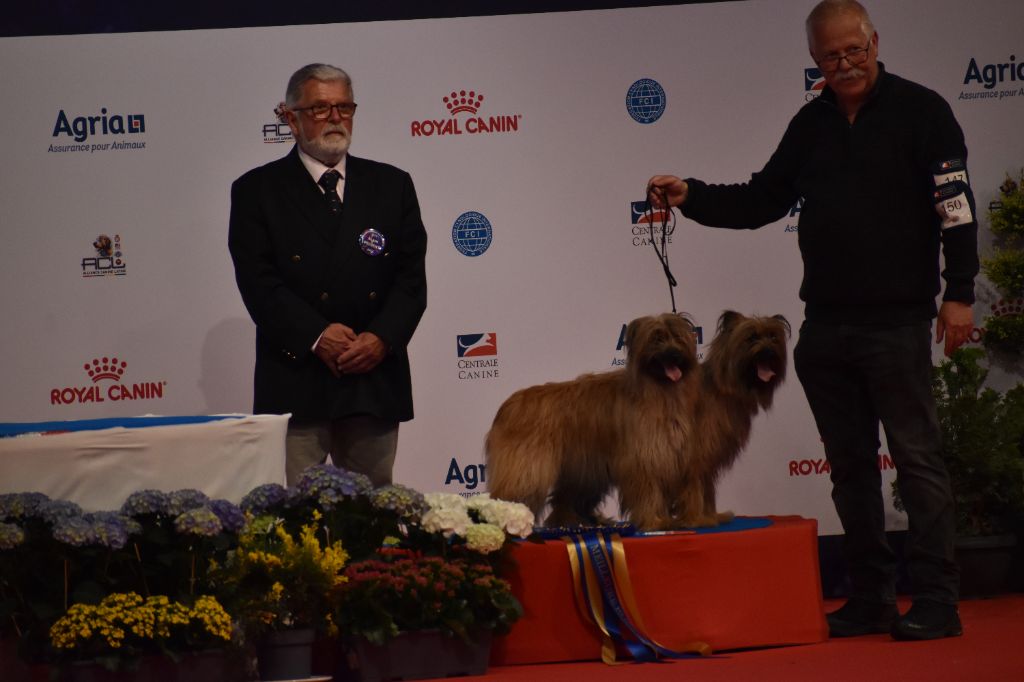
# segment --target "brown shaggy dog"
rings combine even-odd
[[[625,369],[581,376],[573,381],[546,384],[520,390],[507,399],[499,409],[486,440],[488,487],[493,497],[526,503],[538,516],[549,501],[552,509],[545,523],[550,526],[598,523],[596,510],[613,485],[618,487],[621,509],[639,528],[654,529],[674,526],[670,513],[678,494],[680,454],[690,440],[697,365],[694,331],[689,319],[672,313],[653,317],[641,317],[629,323],[626,334],[627,362]]]
[[[716,513],[715,489],[719,474],[730,468],[749,439],[752,419],[760,409],[770,409],[775,391],[784,379],[787,365],[786,339],[790,332],[789,323],[780,315],[769,317],[748,317],[733,311],[724,311],[718,322],[716,335],[701,365],[699,397],[695,404],[692,429],[695,436],[687,445],[684,467],[684,478],[674,513],[681,527],[712,526],[732,519],[732,512]]]

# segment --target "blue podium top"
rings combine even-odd
[[[246,415],[201,415],[197,416],[159,416],[91,419],[81,420],[20,423],[0,423],[0,438],[16,436],[33,433],[55,433],[98,430],[118,427],[135,428],[175,425],[198,424],[227,419],[237,419]]]

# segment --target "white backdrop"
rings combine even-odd
[[[250,410],[254,331],[236,290],[226,243],[229,183],[243,172],[287,153],[291,142],[274,125],[272,112],[292,71],[311,61],[334,63],[353,74],[358,109],[352,153],[404,167],[415,181],[430,239],[428,254],[429,307],[411,346],[416,419],[401,428],[396,479],[425,491],[471,492],[486,489],[481,442],[500,402],[520,387],[612,368],[623,356],[617,345],[622,325],[633,317],[669,310],[668,286],[649,246],[637,243],[630,202],[640,201],[649,175],[668,172],[719,182],[744,180],[768,159],[795,110],[814,94],[803,27],[810,0],[780,0],[516,16],[207,31],[1,39],[0,82],[8,122],[0,181],[0,216],[3,239],[0,421],[27,421],[112,416],[233,412]],[[889,70],[938,90],[950,102],[967,136],[971,179],[980,207],[993,200],[1006,172],[1024,165],[1024,5],[1015,0],[913,1],[869,5],[879,31],[881,58]],[[680,219],[669,246],[680,307],[702,326],[706,345],[722,309],[785,315],[797,329],[802,318],[795,216],[752,233],[707,229]],[[841,532],[831,504],[820,442],[793,372],[770,413],[756,420],[751,445],[721,485],[721,505],[744,514],[798,514],[819,519],[822,534]],[[484,214],[494,230],[489,250],[473,258],[453,246],[452,225],[467,210]],[[653,123],[637,123],[626,109],[629,87],[646,77],[665,90],[665,112]],[[483,357],[458,358],[457,335],[495,334]],[[451,114],[441,98],[464,89],[478,111]],[[112,239],[109,257],[93,246],[102,234]],[[498,131],[471,133],[478,116]],[[1021,377],[1008,373],[996,380],[1015,384]],[[890,527],[906,523],[890,509]],[[981,286],[983,305],[996,296]]]

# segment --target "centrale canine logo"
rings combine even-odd
[[[820,95],[826,84],[824,77],[819,68],[814,67],[804,69],[804,81],[805,101],[809,102]]]
[[[475,257],[480,255],[487,251],[491,244],[493,235],[493,229],[489,220],[482,214],[476,211],[469,211],[460,215],[453,224],[452,233],[453,244],[459,252],[466,256]]]
[[[496,333],[488,333],[457,335],[457,352],[459,357],[497,356],[497,342]]]
[[[105,356],[95,358],[83,364],[83,369],[91,385],[75,387],[53,388],[50,392],[50,405],[63,405],[125,401],[162,399],[167,381],[148,381],[126,384],[121,381],[128,367],[127,362],[115,356]]]
[[[446,119],[425,119],[412,122],[410,128],[412,137],[423,137],[470,134],[503,133],[516,133],[523,118],[523,114],[508,114],[492,115],[485,117],[477,115],[484,102],[484,95],[474,90],[463,90],[454,90],[443,96],[441,100],[450,117]],[[458,114],[469,114],[460,119]]]
[[[652,235],[660,242],[664,230],[666,243],[671,243],[676,223],[674,212],[669,208],[661,209],[652,208],[647,200],[631,202],[630,207],[632,242],[634,246],[650,246]]]
[[[651,124],[658,120],[666,110],[667,100],[666,94],[661,84],[652,79],[643,78],[634,82],[628,89],[625,100],[627,111],[634,120],[642,124]]]
[[[48,149],[50,153],[115,151],[146,149],[146,142],[140,139],[104,141],[90,140],[90,138],[118,135],[140,135],[146,132],[145,118],[144,114],[109,114],[104,106],[98,115],[78,116],[70,117],[63,109],[59,110],[51,136],[59,140],[64,136],[70,138],[67,144],[50,144]]]
[[[463,380],[495,379],[499,377],[497,342],[497,335],[493,332],[457,335],[458,379]]]

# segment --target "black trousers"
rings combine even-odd
[[[844,529],[844,545],[854,596],[874,601],[894,602],[896,558],[885,538],[883,496],[878,459],[880,422],[884,430],[897,475],[899,489],[908,517],[907,562],[915,596],[952,604],[958,600],[959,572],[953,556],[955,517],[950,481],[941,454],[941,439],[931,387],[931,329],[928,320],[903,326],[860,326],[804,321],[794,353],[794,364],[817,425],[831,470],[833,500]]]

